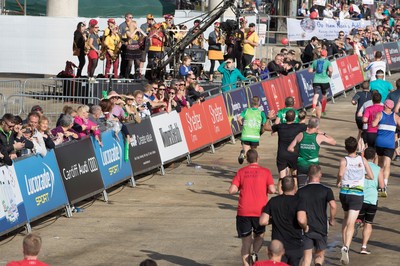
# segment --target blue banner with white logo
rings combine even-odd
[[[0,169],[0,235],[4,234],[27,223],[27,219],[26,208],[22,198],[21,191],[17,177],[15,171],[14,166],[2,166]]]
[[[124,138],[120,131],[116,137],[114,130],[108,130],[110,131],[103,132],[101,136],[103,147],[101,147],[98,145],[96,140],[92,137],[95,155],[98,162],[99,167],[100,171],[105,187],[108,188],[116,184],[133,176],[130,162],[124,160],[125,144]]]
[[[314,95],[312,83],[314,77],[314,73],[310,73],[309,74],[308,69],[304,69],[304,70],[296,72],[298,87],[300,92],[304,107],[311,106],[312,104],[312,100]]]
[[[269,108],[269,107],[265,93],[261,84],[262,83],[255,83],[257,84],[252,84],[247,87],[246,89],[248,104],[248,106],[251,106],[252,97],[254,96],[258,96],[260,99],[260,105],[259,109],[264,112],[267,117],[270,109]]]
[[[238,89],[227,91],[223,93],[224,98],[228,116],[228,120],[230,121],[233,135],[241,133],[242,128],[237,119],[240,115],[242,111],[249,107],[248,104],[246,92],[247,91],[243,88],[238,88]]]
[[[20,186],[29,222],[37,218],[42,216],[42,215],[61,208],[65,206],[68,201],[58,166],[54,152],[54,150],[50,150],[45,157],[34,155],[17,161],[14,165]]]

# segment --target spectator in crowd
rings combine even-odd
[[[319,11],[318,7],[317,0],[313,0],[313,3],[310,9],[310,14],[313,12],[317,13],[316,14],[316,18],[320,18]]]
[[[27,124],[31,129],[33,133],[32,137],[34,145],[34,149],[35,153],[39,154],[44,157],[47,153],[47,149],[52,149],[56,146],[55,145],[51,138],[42,135],[38,130],[39,123],[40,117],[38,113],[36,112],[30,112],[32,113],[28,114],[27,120]]]
[[[15,159],[17,156],[15,151],[19,151],[23,149],[25,145],[23,142],[15,142],[14,138],[13,129],[15,125],[14,118],[15,117],[11,114],[9,113],[5,113],[1,119],[0,134],[0,145],[5,148],[11,159]]]
[[[134,103],[133,103],[137,109],[141,118],[142,119],[150,117],[151,113],[151,107],[150,103],[148,104],[143,101],[144,93],[140,90],[135,90],[133,94],[134,98]],[[151,88],[151,85],[150,86]]]
[[[333,13],[332,8],[333,6],[331,4],[327,3],[325,6],[325,8],[323,12],[323,17],[326,18],[331,18],[331,19],[335,18]]]
[[[296,53],[295,51],[291,49],[291,50],[288,51],[288,54],[286,59],[284,63],[285,63],[290,66],[291,69],[295,71],[301,70],[300,69],[302,65],[303,64],[299,61],[298,61],[295,59]]]
[[[176,110],[178,113],[181,112],[181,104],[180,106],[179,102],[175,101],[176,91],[176,89],[174,88],[170,88],[168,91],[167,95],[166,93],[166,98],[167,106],[166,110],[168,113],[174,110]]]
[[[235,66],[233,59],[229,59],[224,62],[218,67],[218,71],[222,74],[222,88],[221,86],[222,92],[223,92],[235,89],[236,88],[236,84],[238,79],[242,80],[242,81],[247,79],[242,75],[242,74]]]
[[[303,247],[302,234],[308,232],[309,228],[307,224],[306,211],[306,207],[298,198],[295,194],[296,193],[295,182],[292,176],[287,176],[282,179],[282,186],[283,194],[272,198],[269,201],[263,209],[259,222],[260,225],[264,226],[272,223],[272,231],[271,240],[278,240],[282,242],[285,248],[285,254],[282,258],[282,261],[290,265],[296,266],[300,265],[300,261],[303,255]]]
[[[381,51],[376,51],[374,57],[374,61],[369,63],[364,69],[364,71],[369,71],[370,75],[370,81],[373,81],[377,79],[376,76],[378,70],[382,70],[383,72],[383,78],[381,79],[385,80],[386,64],[385,60],[384,62],[383,60]]]
[[[261,58],[260,74],[260,76],[261,80],[265,80],[269,78],[269,71],[267,65],[267,60],[268,59],[264,58],[262,60]]]
[[[89,112],[88,119],[97,125],[100,131],[102,132],[107,130],[106,121],[105,115],[103,114],[102,107],[99,105],[92,105],[90,108]],[[108,105],[111,111],[111,104],[108,100],[106,105]],[[108,112],[108,117],[110,114],[108,110]],[[103,102],[104,105],[104,99],[101,103]]]
[[[319,42],[319,39],[315,36],[313,36],[310,41],[306,46],[303,53],[302,54],[301,58],[303,63],[308,63],[313,60],[313,50],[315,49]]]
[[[182,64],[179,69],[179,75],[180,77],[185,79],[189,74],[193,74],[193,72],[190,65],[191,64],[191,60],[190,56],[184,56],[182,60]]]
[[[223,61],[223,55],[221,46],[225,41],[221,31],[220,30],[220,23],[215,21],[214,26],[214,31],[213,31],[209,34],[208,41],[209,46],[208,51],[208,57],[210,61],[209,82],[213,82],[214,76],[215,61],[219,61],[220,65]]]
[[[196,80],[195,82],[191,83],[187,89],[187,99],[189,102],[190,106],[197,102],[197,103],[205,100],[204,90],[203,87],[202,88]]]
[[[88,135],[93,134],[96,140],[100,146],[101,147],[103,146],[102,142],[100,138],[100,130],[99,130],[97,125],[88,119],[89,113],[89,107],[86,105],[82,105],[78,107],[77,111],[77,115],[74,119],[74,127],[73,125],[74,130],[78,132],[79,137],[90,136]]]
[[[86,27],[85,23],[81,22],[79,22],[76,29],[74,33],[74,48],[78,51],[74,55],[78,56],[79,64],[76,76],[77,78],[81,77],[82,73],[82,70],[85,64],[85,46],[86,38],[84,34],[85,34]],[[89,21],[92,22],[92,21],[93,20]]]
[[[108,94],[108,98],[110,101],[112,105],[112,109],[111,113],[114,117],[118,118],[121,122],[125,120],[126,118],[125,112],[121,106],[122,105],[124,104],[123,100],[122,100],[120,95],[114,91],[110,91]]]
[[[288,68],[286,64],[286,69],[283,61],[284,57],[280,54],[277,54],[274,60],[269,62],[267,66],[269,72],[269,76],[272,77],[274,77],[282,75],[286,75],[288,74],[287,70]]]
[[[362,7],[360,7],[361,14],[363,19],[370,20],[371,18],[371,11],[367,4],[363,4]]]
[[[51,133],[54,138],[54,141],[56,145],[74,140],[78,140],[80,138],[78,134],[72,127],[74,123],[74,119],[72,116],[68,115],[64,115],[60,120],[60,125],[56,127],[51,130]]]
[[[248,165],[239,170],[233,179],[230,187],[229,188],[229,194],[233,195],[239,192],[239,200],[236,221],[236,225],[238,236],[242,241],[241,256],[243,265],[246,266],[250,265],[250,258],[253,263],[257,261],[258,257],[257,254],[261,248],[265,231],[265,224],[259,224],[262,209],[268,201],[268,194],[273,194],[275,190],[274,182],[270,170],[262,167],[258,165],[259,157],[257,151],[251,148],[246,155]]]
[[[307,17],[309,16],[309,12],[307,8],[307,4],[305,2],[301,2],[301,4],[298,10],[297,15],[298,16]]]
[[[32,105],[31,112],[36,112],[39,116],[40,118],[43,114],[43,108],[39,105],[34,105],[33,107]]]
[[[341,20],[346,19],[350,19],[351,16],[349,12],[349,6],[350,5],[344,4],[342,9],[339,14],[339,19]]]
[[[180,80],[178,83],[177,87],[177,91],[174,99],[177,103],[183,107],[185,107],[190,108],[190,104],[188,100],[187,99],[185,84],[183,80]]]
[[[40,236],[36,234],[32,233],[31,233],[24,237],[23,242],[23,251],[24,259],[20,261],[13,261],[9,262],[6,266],[32,265],[41,266],[47,266],[49,265],[43,262],[38,259],[38,255],[41,249],[42,244],[42,240]]]
[[[76,111],[73,107],[68,105],[64,105],[62,112],[57,120],[56,125],[57,126],[59,126],[60,118],[61,120],[62,116],[67,115],[67,114],[73,117],[77,116],[76,115]]]
[[[42,135],[44,141],[47,149],[53,149],[55,146],[55,144],[52,139],[53,135],[51,133],[49,129],[49,124],[50,122],[48,118],[43,115],[42,115],[39,120],[38,126],[37,128],[38,132]]]
[[[20,116],[15,116],[14,118],[14,122],[15,124],[13,130],[14,140],[15,144],[17,142],[23,143],[24,145],[23,149],[17,150],[15,152],[18,157],[22,156],[22,151],[26,149],[30,150],[34,148],[34,144],[28,139],[24,137],[23,130],[22,131],[23,126],[23,122]],[[13,157],[15,155],[14,153]]]
[[[119,33],[123,42],[121,45],[121,49],[122,53],[121,56],[120,75],[118,76],[124,77],[125,72],[126,74],[126,69],[128,62],[127,62],[125,54],[126,48],[125,42],[126,42],[128,38],[126,33],[129,29],[130,22],[134,19],[132,13],[129,12],[124,15],[125,21],[120,24],[118,28],[118,26],[114,24],[114,27],[111,27],[111,29],[110,36],[112,33],[112,29],[116,28],[119,29]],[[118,77],[117,75],[114,76]]]
[[[154,109],[166,107],[166,103],[163,102],[158,100],[155,93],[158,89],[158,85],[156,84],[152,85],[148,84],[145,87],[143,97],[143,102],[147,104],[148,103],[150,104],[150,108],[148,108],[152,111]]]
[[[250,23],[248,32],[246,33],[243,42],[243,51],[242,64],[243,68],[244,68],[249,65],[252,61],[255,54],[255,49],[259,44],[259,37],[256,31],[256,27],[254,23]]]
[[[124,96],[125,101],[124,110],[126,114],[127,112],[127,121],[130,122],[140,123],[141,122],[141,118],[139,113],[135,105],[134,104],[135,97],[131,94],[128,94]]]
[[[257,266],[266,266],[270,265],[281,266],[288,266],[288,264],[281,262],[282,258],[282,257],[285,253],[285,250],[283,245],[281,241],[277,240],[272,240],[267,249],[267,255],[269,259],[270,260],[262,261],[258,261],[252,265]]]

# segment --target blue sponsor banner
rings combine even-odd
[[[108,188],[132,176],[132,170],[130,162],[124,160],[124,151],[125,143],[124,138],[120,131],[118,134],[118,139],[115,135],[115,132],[112,130],[108,130],[110,131],[103,132],[101,136],[103,147],[99,146],[97,141],[92,137],[92,140],[95,154],[99,167],[100,171],[105,187]]]
[[[26,208],[22,197],[20,188],[16,173],[15,172],[14,166],[2,166],[0,169],[0,236],[6,233],[24,225],[28,222],[27,219]]]
[[[65,206],[68,201],[58,166],[55,155],[54,150],[50,150],[45,157],[34,155],[17,161],[14,165],[20,186],[22,195],[27,213],[28,221],[31,221],[38,217],[41,217],[42,215],[61,208]]]
[[[304,70],[296,72],[297,81],[304,107],[311,106],[312,104],[312,100],[314,95],[312,83],[313,83],[314,73],[310,73],[309,74],[308,69],[304,69]],[[331,89],[329,89],[327,93],[327,97],[329,98],[332,94]]]
[[[266,116],[267,116],[270,110],[268,104],[266,96],[262,86],[261,83],[257,83],[255,84],[251,84],[249,87],[248,86],[246,91],[247,95],[248,102],[248,106],[251,106],[251,100],[253,96],[258,96],[260,99],[260,106],[259,108],[262,112],[263,110]]]
[[[248,103],[247,99],[246,90],[244,88],[240,88],[233,90],[224,92],[223,94],[227,111],[228,115],[228,119],[231,125],[233,135],[240,133],[241,131],[241,127],[237,121],[238,116],[240,115],[242,111],[248,107]]]

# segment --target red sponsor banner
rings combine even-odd
[[[222,139],[226,138],[232,135],[231,125],[228,119],[228,116],[224,100],[222,95],[221,95],[208,99],[204,102],[202,104],[205,116],[205,122],[208,127],[209,131],[209,136],[211,137],[212,143],[215,143]]]
[[[287,76],[282,76],[279,78],[281,83],[281,89],[283,92],[284,97],[282,98],[284,99],[290,96],[294,98],[294,102],[295,102],[294,108],[298,109],[302,107],[302,102],[300,92],[297,84],[297,80],[296,73],[292,73]]]
[[[363,74],[362,71],[359,60],[357,55],[352,55],[347,57],[346,57],[348,64],[347,64],[349,69],[350,75],[350,79],[353,83],[353,87],[363,82],[364,80]]]
[[[355,83],[352,81],[351,76],[351,67],[350,67],[348,62],[347,57],[343,57],[345,58],[340,58],[336,60],[337,64],[343,84],[345,89],[348,89],[354,86]]]
[[[276,112],[281,109],[285,107],[284,102],[284,96],[282,83],[280,82],[280,78],[275,78],[277,79],[269,80],[262,82],[262,86],[267,99],[268,105],[270,109],[270,110],[274,110]]]
[[[210,145],[212,141],[209,132],[207,124],[206,116],[203,109],[201,104],[195,104],[189,108],[183,108],[179,114],[186,140],[189,151],[190,152],[197,150],[205,146]]]

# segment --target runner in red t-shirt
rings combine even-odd
[[[249,258],[252,245],[253,247],[253,252],[251,257],[254,263],[257,259],[257,254],[261,247],[263,242],[263,238],[265,230],[265,226],[259,226],[259,218],[262,212],[262,209],[268,201],[268,193],[272,194],[276,191],[272,175],[269,169],[258,166],[258,154],[256,150],[252,149],[247,152],[246,157],[249,165],[240,169],[232,181],[232,184],[229,189],[229,194],[236,194],[239,190],[239,199],[236,222],[238,237],[242,239],[242,247],[241,251],[242,255],[243,265],[249,265]]]
[[[284,256],[285,251],[284,247],[281,241],[277,240],[272,240],[270,244],[267,249],[267,253],[269,260],[261,261],[259,261],[253,264],[253,266],[273,266],[271,265],[278,266],[287,266],[289,265],[281,261],[283,254]]]
[[[39,235],[33,234],[28,234],[28,235],[24,237],[23,243],[23,247],[24,259],[19,261],[13,261],[9,262],[6,266],[48,266],[48,264],[44,263],[37,259],[39,253],[41,248],[42,242],[41,238]]]

